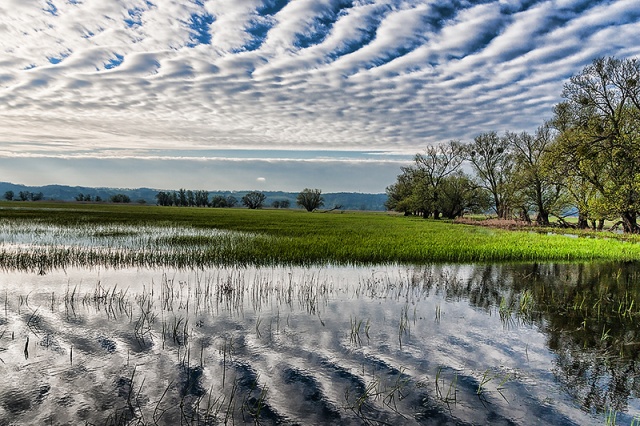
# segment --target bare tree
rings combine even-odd
[[[493,131],[478,135],[471,144],[467,146],[467,157],[474,169],[480,184],[483,187],[491,194],[493,201],[493,208],[499,218],[507,218],[510,213],[510,203],[512,195],[512,189],[510,185],[513,171],[513,156],[509,149],[509,140],[505,137],[499,137],[497,133]]]
[[[321,195],[322,190],[318,189],[312,189],[306,188],[298,194],[296,202],[298,205],[304,208],[309,212],[313,211],[324,205],[324,199]]]
[[[241,200],[242,200],[243,205],[250,209],[258,209],[263,207],[266,197],[263,193],[256,191],[252,191],[243,196]]]

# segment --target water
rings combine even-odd
[[[545,265],[478,265],[417,267],[212,269],[190,270],[75,268],[38,274],[6,271],[0,274],[0,365],[4,378],[0,386],[0,424],[319,424],[602,424],[615,415],[617,424],[629,424],[640,415],[636,361],[640,353],[637,319],[637,267],[633,265]]]

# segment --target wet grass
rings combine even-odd
[[[65,230],[68,237],[79,229],[94,229],[91,238],[117,240],[135,239],[135,228],[165,228],[190,230],[183,232],[177,231],[165,235],[159,230],[152,244],[141,248],[142,243],[106,245],[112,249],[73,245],[65,247],[52,242],[35,250],[24,250],[20,253],[4,248],[0,254],[0,264],[10,267],[32,264],[53,267],[64,265],[157,266],[255,265],[388,264],[396,263],[421,264],[436,262],[468,263],[474,262],[549,261],[640,261],[640,245],[635,240],[621,241],[606,234],[609,238],[576,238],[525,231],[512,231],[404,217],[382,213],[348,212],[314,213],[292,210],[213,209],[110,205],[81,205],[58,203],[0,203],[0,217],[8,235],[31,226],[53,226]],[[232,231],[223,234],[217,230]],[[57,239],[64,244],[64,237]],[[10,239],[5,235],[3,243]]]

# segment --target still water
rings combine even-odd
[[[233,268],[192,270],[75,268],[44,273],[0,271],[0,424],[251,424],[479,424],[507,425],[636,423],[640,413],[637,361],[640,355],[640,269],[635,265],[524,264],[516,265],[399,266],[327,268]]]

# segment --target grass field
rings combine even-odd
[[[535,261],[640,261],[640,246],[637,239],[622,241],[614,234],[602,233],[584,238],[527,231],[511,231],[380,213],[351,212],[309,213],[298,210],[261,210],[163,207],[134,205],[56,203],[28,203],[0,202],[0,218],[7,229],[18,228],[17,224],[47,224],[63,227],[71,234],[76,229],[96,229],[96,236],[100,234],[99,227],[107,225],[122,226],[188,227],[198,230],[234,230],[233,237],[189,233],[158,237],[166,247],[175,247],[175,253],[164,253],[161,259],[147,246],[143,257],[152,265],[164,262],[181,266],[191,263],[206,265],[234,264],[255,265],[368,264],[454,262]],[[50,250],[38,250],[38,257],[58,256],[58,263],[64,264],[64,253],[52,246]],[[12,262],[10,252],[3,248],[0,265]],[[125,263],[134,265],[141,255],[131,252]]]

